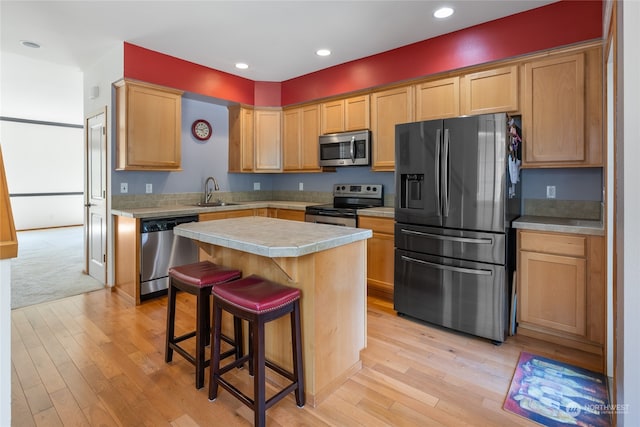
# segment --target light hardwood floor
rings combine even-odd
[[[12,426],[250,426],[253,419],[251,411],[221,389],[216,402],[207,401],[207,387],[195,390],[193,367],[176,354],[171,364],[164,363],[164,337],[166,313],[166,296],[135,307],[107,289],[12,311]],[[587,354],[521,337],[510,337],[501,347],[484,340],[431,327],[396,316],[389,302],[368,297],[368,347],[362,353],[364,367],[317,407],[297,408],[292,394],[267,411],[268,426],[515,426],[533,426],[538,425],[501,410],[520,351],[525,351],[580,363],[584,367],[597,370],[597,359]],[[179,327],[187,330],[193,321],[194,301],[190,295],[178,294]],[[236,373],[240,384],[248,385],[246,369]]]

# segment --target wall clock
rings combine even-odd
[[[202,119],[198,119],[193,122],[191,130],[194,137],[201,141],[206,141],[211,137],[212,133],[212,128],[210,124],[206,120]]]

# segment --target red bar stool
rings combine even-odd
[[[266,421],[265,411],[294,390],[297,407],[303,407],[305,402],[299,301],[301,293],[299,289],[282,285],[254,275],[236,281],[215,286],[212,290],[214,298],[214,327],[212,333],[212,347],[209,392],[209,400],[213,401],[217,398],[218,384],[224,388],[246,405],[254,410],[254,426],[263,427]],[[248,354],[220,368],[221,357],[220,349],[222,310],[249,322],[250,341]],[[293,360],[293,372],[288,371],[265,358],[265,324],[281,317],[290,313]],[[222,377],[228,371],[243,364],[248,360],[250,364],[250,370],[254,375],[254,394],[253,400]],[[265,367],[269,368],[291,381],[289,385],[267,400],[266,398]]]
[[[210,304],[211,288],[240,278],[243,273],[239,270],[226,267],[206,261],[173,267],[169,271],[165,360],[168,363],[172,361],[174,350],[196,367],[195,380],[196,389],[204,387],[204,371],[210,361],[205,359],[205,347],[209,344],[211,324]],[[192,331],[175,337],[176,295],[178,289],[196,296],[196,329]],[[224,336],[222,339],[234,347],[222,355],[222,359],[235,354],[237,360],[243,355],[241,319],[234,318],[234,339]],[[195,336],[196,340],[195,356],[191,354],[179,345],[182,342]]]

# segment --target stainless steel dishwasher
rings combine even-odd
[[[198,249],[196,244],[190,239],[174,235],[173,228],[180,224],[199,221],[197,216],[183,216],[179,217],[146,219],[141,221],[140,281],[140,299],[144,300],[166,294],[169,282],[168,273],[170,267],[198,262]]]

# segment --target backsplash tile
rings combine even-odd
[[[598,201],[584,201],[568,200],[546,199],[525,199],[523,215],[541,216],[576,219],[602,220],[602,204]]]
[[[308,191],[260,191],[228,192],[220,191],[214,193],[213,198],[225,202],[248,202],[273,200],[274,201],[289,201],[312,202],[320,204],[325,204],[332,203],[333,197],[332,192]],[[202,192],[194,193],[154,194],[128,195],[116,195],[112,196],[112,208],[121,210],[124,209],[130,209],[154,207],[161,207],[183,205],[194,205],[202,201]],[[393,207],[394,201],[394,195],[385,195],[384,200],[384,206]]]

